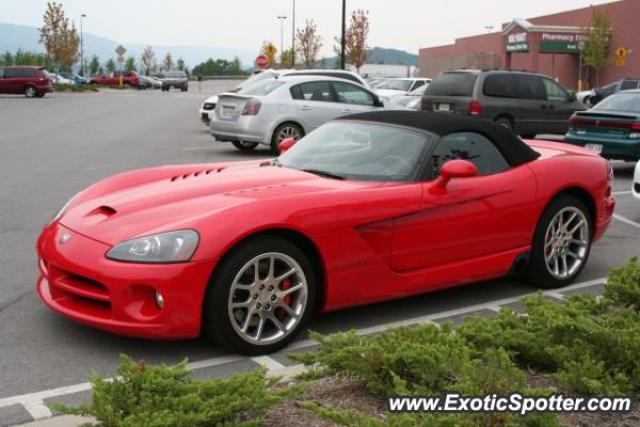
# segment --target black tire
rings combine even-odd
[[[581,271],[587,263],[590,252],[592,240],[592,219],[589,210],[579,198],[568,194],[561,194],[551,201],[543,213],[537,225],[533,240],[529,262],[526,273],[527,279],[539,287],[545,289],[550,289],[562,287],[569,284],[579,275]],[[587,232],[586,247],[583,259],[581,263],[576,270],[566,277],[561,279],[551,274],[547,265],[545,242],[546,235],[551,222],[560,212],[567,208],[573,208],[579,210],[584,216],[587,222]]]
[[[500,117],[499,117],[495,120],[495,124],[506,128],[511,131],[513,131],[513,122],[508,117],[502,116]]]
[[[308,258],[300,248],[288,240],[275,236],[269,236],[265,235],[248,240],[234,248],[227,254],[223,258],[213,274],[207,289],[203,309],[203,332],[226,349],[252,355],[270,353],[281,349],[291,342],[304,327],[313,311],[316,297],[316,278],[311,264]],[[286,335],[275,342],[266,344],[260,344],[252,343],[241,337],[239,332],[234,329],[228,307],[230,291],[234,280],[245,265],[258,256],[266,253],[275,253],[284,254],[295,260],[301,268],[307,283],[306,304],[299,317],[299,321]]]
[[[43,92],[38,92],[36,96],[39,98],[43,98],[45,95],[45,93]]]
[[[283,139],[280,134],[287,129],[289,129],[300,136],[295,139],[298,140],[304,136],[304,130],[298,125],[294,123],[283,123],[275,129],[273,133],[270,148],[272,154],[276,155],[280,154],[279,144]]]
[[[27,98],[32,98],[36,97],[38,93],[37,89],[33,86],[28,86],[24,88],[24,93]]]
[[[253,151],[258,145],[258,143],[256,142],[234,141],[232,141],[232,144],[239,150],[245,152]]]

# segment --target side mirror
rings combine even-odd
[[[440,175],[434,182],[430,191],[441,194],[446,192],[446,187],[449,181],[453,178],[467,178],[477,176],[478,172],[476,166],[468,160],[457,159],[455,160],[450,160],[443,165],[440,171]]]
[[[282,154],[284,153],[296,144],[297,141],[293,138],[287,138],[280,142],[279,147],[279,153]]]
[[[384,107],[384,102],[376,95],[374,95],[374,106],[377,107]]]

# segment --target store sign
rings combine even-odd
[[[527,39],[527,35],[526,31],[521,33],[511,34],[508,35],[507,39],[506,52],[528,52],[529,48]]]
[[[584,35],[578,34],[571,34],[541,33],[540,52],[545,53],[577,53],[582,49],[587,39]]]

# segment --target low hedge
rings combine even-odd
[[[353,331],[326,336],[312,334],[320,345],[318,351],[290,356],[310,368],[297,385],[277,386],[276,380],[267,378],[264,370],[248,374],[239,374],[229,379],[196,381],[192,379],[183,362],[175,367],[147,366],[122,356],[118,379],[111,382],[97,376],[93,377],[94,392],[91,404],[78,408],[60,407],[64,412],[92,416],[103,426],[257,425],[270,407],[287,398],[295,398],[312,380],[329,376],[345,377],[362,384],[373,396],[441,396],[448,392],[476,395],[521,393],[525,395],[546,396],[558,391],[592,396],[607,395],[634,395],[640,393],[640,264],[633,258],[626,266],[612,268],[603,296],[583,294],[568,297],[562,304],[548,300],[540,294],[522,299],[527,312],[523,315],[504,308],[496,317],[469,317],[460,326],[427,324],[391,329],[374,336],[362,337]],[[561,425],[557,414],[533,413],[525,415],[494,413],[376,415],[337,407],[324,406],[312,401],[301,401],[300,406],[322,418],[344,425],[375,426],[508,426],[549,427]],[[532,373],[545,379],[544,386],[531,386],[529,379]]]

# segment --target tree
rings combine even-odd
[[[155,54],[151,46],[147,46],[143,51],[140,62],[144,73],[149,76],[154,69],[156,65]]]
[[[587,28],[583,29],[586,40],[585,47],[583,51],[583,59],[586,66],[593,68],[596,74],[596,86],[600,86],[600,71],[610,64],[609,52],[611,29],[611,19],[607,13],[596,8],[592,8],[592,15]]]
[[[176,66],[177,70],[182,71],[186,70],[185,69],[185,62],[182,57],[178,58],[177,63],[176,61]]]
[[[322,45],[322,37],[317,34],[317,26],[313,20],[314,19],[308,19],[303,29],[298,29],[296,36],[296,54],[298,61],[304,63],[306,68],[313,68],[317,60],[318,55]]]
[[[116,65],[113,59],[111,58],[110,58],[105,65],[105,67],[108,73],[112,73],[115,71],[116,67]]]
[[[134,57],[133,56],[129,56],[126,60],[125,65],[125,70],[131,72],[136,70],[136,62]]]
[[[0,65],[7,66],[11,66],[15,64],[14,56],[13,55],[10,51],[6,51],[2,56],[0,59]]]
[[[292,56],[291,49],[285,49],[287,50],[283,50],[280,54],[280,67],[283,68],[291,68],[293,67],[292,60]]]
[[[191,70],[191,74],[204,76],[223,75],[243,75],[240,59],[236,57],[231,61],[220,59],[215,60],[211,58],[204,62],[196,66]]]
[[[39,29],[40,39],[40,43],[44,44],[48,59],[55,67],[67,70],[77,61],[79,54],[79,38],[74,24],[69,25],[69,20],[65,15],[61,3],[49,2],[44,15],[44,25]]]
[[[167,53],[164,58],[163,63],[163,70],[167,72],[172,70],[174,65],[172,56],[170,52],[167,52]]]
[[[346,62],[353,65],[359,73],[360,67],[366,62],[368,46],[367,41],[369,30],[369,12],[361,9],[358,9],[352,13],[349,25],[345,35],[345,58]],[[341,40],[337,36],[335,40],[334,50],[339,57],[341,50]]]
[[[99,73],[100,65],[99,57],[97,55],[93,55],[90,61],[89,65],[90,75],[93,76]]]

